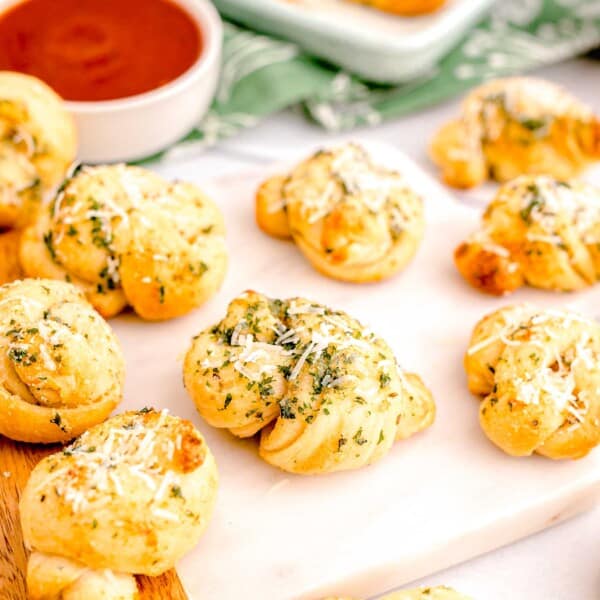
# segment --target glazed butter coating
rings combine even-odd
[[[223,218],[216,205],[193,184],[180,182],[170,183],[153,173],[138,167],[115,165],[81,168],[68,179],[51,204],[21,236],[20,258],[24,271],[30,276],[42,276],[71,281],[83,290],[90,302],[106,317],[112,317],[129,305],[143,318],[151,320],[166,319],[182,315],[199,306],[214,294],[221,285],[227,265]]]
[[[481,426],[489,439],[507,453],[516,456],[525,456],[537,453],[553,459],[582,458],[600,443],[600,324],[573,312],[554,309],[541,310],[529,305],[515,305],[500,309],[483,318],[475,327],[464,361],[470,391],[482,397],[479,414]]]
[[[14,72],[0,71],[0,229],[20,226],[29,221],[38,208],[44,194],[59,184],[76,155],[76,133],[73,120],[64,107],[60,98],[46,85],[34,77]]]
[[[124,380],[124,358],[117,339],[108,325],[73,285],[58,281],[27,279],[0,286],[0,433],[15,440],[39,443],[49,443],[67,441],[108,417],[122,398]]]
[[[21,520],[25,542],[32,551],[28,566],[27,582],[31,600],[91,600],[128,600],[138,597],[134,574],[158,575],[173,567],[177,561],[195,545],[208,524],[215,501],[218,477],[214,460],[202,437],[190,422],[171,416],[167,412],[145,409],[119,415],[89,430],[69,446],[43,460],[35,467],[25,488],[20,503]]]
[[[575,180],[565,181],[546,176],[522,176],[502,186],[484,213],[481,227],[455,250],[455,262],[463,277],[472,285],[483,292],[500,295],[509,293],[526,284],[538,288],[561,291],[576,291],[595,284],[600,276],[600,190],[589,184]]]
[[[218,324],[195,337],[184,363],[184,383],[203,418],[213,426],[228,429],[239,438],[261,433],[259,453],[264,460],[286,471],[297,473],[321,473],[358,468],[376,461],[387,453],[396,440],[407,438],[429,426],[434,419],[435,407],[430,393],[417,375],[402,372],[388,344],[346,314],[301,298],[274,300],[255,292],[247,292],[231,302],[226,317]]]
[[[445,183],[460,188],[469,188],[480,184],[489,179],[505,182],[523,174],[545,174],[561,179],[572,178],[591,162],[600,160],[600,122],[591,109],[560,87],[552,83],[535,78],[518,77],[490,81],[470,92],[464,100],[461,117],[443,126],[433,139],[430,149],[431,158],[438,166]]]
[[[23,273],[18,256],[20,244],[20,232],[16,229],[3,232],[0,232],[0,285],[14,281],[23,277]]]
[[[265,181],[258,190],[256,200],[256,219],[261,229],[272,236],[293,240],[313,266],[322,273],[332,278],[359,283],[375,281],[388,278],[405,268],[418,249],[424,232],[424,216],[422,199],[401,175],[376,163],[367,150],[356,144],[349,143],[336,148],[319,151],[301,163],[287,175],[277,175]]]

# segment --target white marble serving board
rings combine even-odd
[[[111,321],[125,349],[128,366],[126,399],[118,411],[151,405],[192,420],[204,434],[216,458],[220,473],[220,490],[215,514],[199,546],[178,565],[179,575],[193,600],[261,600],[316,599],[332,593],[367,597],[503,545],[572,516],[600,500],[600,450],[577,462],[554,462],[538,457],[519,459],[507,457],[486,440],[478,425],[478,403],[467,390],[461,361],[474,323],[484,314],[507,303],[529,300],[545,306],[564,305],[597,316],[600,287],[573,296],[522,290],[509,299],[489,298],[467,287],[452,265],[452,250],[478,222],[478,211],[455,201],[447,190],[423,173],[412,161],[392,148],[369,143],[372,151],[410,177],[425,199],[428,225],[425,239],[414,261],[404,273],[384,283],[353,286],[328,279],[315,272],[292,243],[272,239],[259,231],[254,222],[253,194],[265,171],[200,183],[216,199],[225,215],[231,264],[223,290],[203,308],[182,319],[151,325],[129,314]],[[438,410],[436,422],[428,431],[397,445],[376,465],[353,472],[313,477],[291,476],[268,465],[258,457],[255,442],[239,440],[202,422],[182,386],[182,359],[192,335],[221,319],[230,299],[248,287],[279,297],[301,295],[348,311],[388,340],[404,368],[420,373],[434,392]]]

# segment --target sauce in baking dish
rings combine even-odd
[[[67,100],[82,101],[99,101],[128,97],[152,90],[177,78],[194,64],[202,52],[202,37],[198,27],[192,18],[180,7],[169,0],[26,0],[11,7],[0,15],[0,70],[12,70],[31,74],[45,81]]]

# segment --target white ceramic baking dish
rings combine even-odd
[[[214,0],[215,5],[225,16],[248,26],[292,40],[308,51],[368,80],[383,83],[405,82],[425,74],[463,37],[467,30],[483,16],[495,0],[449,0],[445,7],[433,14],[416,17],[400,17],[342,0]]]

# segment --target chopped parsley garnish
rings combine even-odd
[[[110,228],[110,222],[104,222],[96,213],[89,218],[92,224],[91,232],[92,234],[92,241],[96,247],[100,248],[109,249],[113,240],[111,231],[105,232],[105,226]],[[100,203],[93,198],[89,198],[90,208],[93,211],[100,211],[103,207]]]
[[[380,388],[384,388],[385,387],[390,383],[391,379],[390,375],[382,372],[379,378]]]
[[[519,121],[524,128],[534,132],[538,131],[542,129],[548,125],[548,121],[543,118],[524,118]]]
[[[209,267],[204,261],[200,261],[198,264],[189,263],[188,267],[190,272],[195,276],[199,277],[208,271]]]
[[[9,359],[16,363],[21,364],[24,366],[29,366],[37,361],[37,356],[34,354],[29,354],[26,349],[21,348],[13,347],[9,349],[8,354]]]
[[[218,410],[226,410],[231,403],[232,401],[232,394],[230,393],[229,392],[226,396],[223,407],[220,409]]]
[[[106,287],[110,290],[115,290],[117,286],[117,279],[110,274],[108,266],[105,266],[100,272],[99,274],[101,278],[106,280]]]
[[[286,419],[295,419],[296,416],[292,409],[291,404],[289,399],[283,399],[279,401],[280,411],[281,418]]]
[[[56,259],[56,255],[55,250],[53,244],[53,232],[48,230],[43,236],[43,240],[50,255],[53,261],[57,260]]]
[[[278,371],[283,374],[283,376],[287,379],[288,379],[291,373],[292,369],[290,365],[278,365]]]
[[[273,394],[273,386],[272,388],[273,376],[265,376],[263,375],[262,379],[258,382],[257,387],[258,387],[259,395],[263,398],[269,396]]]
[[[540,190],[538,186],[534,184],[530,184],[527,189],[531,196],[530,200],[526,207],[520,211],[520,215],[523,221],[527,223],[531,223],[531,215],[534,210],[538,207],[543,206],[545,200],[542,198]]]
[[[50,422],[54,424],[62,430],[60,431],[66,432],[66,428],[62,422],[62,420],[61,415],[57,412],[51,420],[50,418]]]
[[[363,437],[363,432],[362,427],[357,430],[357,431],[353,437],[353,441],[358,445],[363,445],[369,441],[367,439]]]

